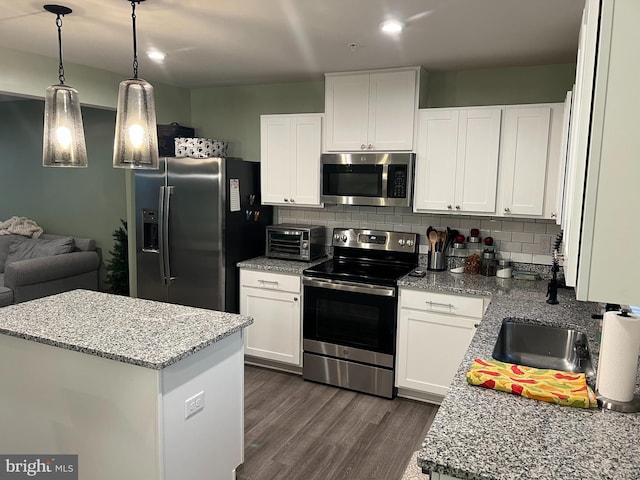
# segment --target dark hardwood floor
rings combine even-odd
[[[437,406],[399,398],[389,400],[305,381],[299,376],[246,365],[245,370],[245,462],[237,472],[237,480],[270,480],[274,479],[299,480],[400,480],[413,451],[418,449],[437,411]]]

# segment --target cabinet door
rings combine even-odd
[[[373,73],[370,77],[369,115],[368,120],[367,149],[380,151],[393,150],[412,150],[417,103],[416,98],[416,90],[417,72],[413,70],[405,71]]]
[[[419,112],[418,143],[416,162],[416,172],[414,210],[451,210],[454,204],[455,184],[458,138],[459,111],[443,109],[426,109]]]
[[[534,215],[539,216],[543,214],[545,186],[549,148],[550,122],[550,107],[506,107],[503,133],[502,176],[503,202],[502,208],[505,214],[512,215]]]
[[[554,209],[555,207],[555,216],[556,224],[564,228],[564,202],[566,187],[567,165],[567,160],[569,148],[569,133],[571,118],[572,91],[567,91],[563,112],[563,117],[561,131],[561,137],[560,156],[558,164],[557,182],[558,180]]]
[[[301,319],[299,294],[247,287],[241,287],[240,294],[240,314],[254,317],[254,323],[245,329],[245,354],[257,357],[299,366],[301,361],[300,320]]]
[[[456,191],[455,210],[462,213],[469,212],[483,212],[488,213],[495,212],[500,135],[500,129],[502,108],[476,109],[460,109],[455,193]]]
[[[290,155],[294,160],[292,167],[294,178],[291,188],[291,196],[290,201],[297,205],[320,206],[320,167],[321,143],[321,115],[303,115],[291,117],[291,151]],[[286,178],[285,171],[281,171],[281,175]]]
[[[261,193],[264,204],[288,204],[291,196],[290,187],[292,183],[291,155],[290,150],[290,119],[286,116],[261,116]]]
[[[326,150],[331,151],[362,151],[367,145],[369,97],[369,74],[355,74],[353,75],[345,75],[327,76],[325,84],[325,109],[327,121],[326,128]]]
[[[566,285],[575,287],[578,273],[578,255],[582,224],[582,213],[591,117],[597,48],[600,10],[600,2],[596,0],[587,0],[585,6],[580,34],[576,70],[576,78],[572,108],[572,119],[570,127],[570,147],[567,170],[567,184],[565,216],[566,216],[563,241],[564,257],[564,268]]]
[[[404,308],[400,308],[398,327],[397,366],[397,386],[437,395],[446,395],[450,384],[466,352],[475,332],[479,320]]]

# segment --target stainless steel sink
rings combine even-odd
[[[546,326],[527,322],[526,320],[510,318],[504,318],[493,352],[492,357],[500,361],[539,368],[545,368],[578,373],[584,373],[588,376],[593,376],[594,372],[586,334],[574,329]]]

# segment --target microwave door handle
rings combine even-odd
[[[383,199],[387,199],[388,197],[388,165],[384,165],[383,168],[381,177],[382,187],[382,193],[381,195]]]

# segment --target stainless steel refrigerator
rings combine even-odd
[[[135,172],[135,185],[137,281],[138,297],[148,299],[230,312],[238,312],[239,278],[236,262],[264,254],[266,225],[272,224],[272,207],[260,205],[260,192],[259,163],[245,161],[235,158],[208,158],[202,159],[166,157],[160,159],[160,167],[158,171],[142,170]]]

